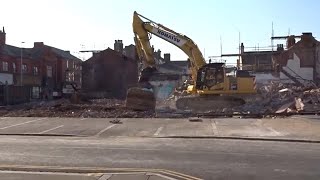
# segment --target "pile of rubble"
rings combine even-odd
[[[268,85],[260,85],[258,89],[258,93],[254,95],[241,95],[240,97],[246,101],[246,104],[236,107],[230,108],[226,108],[214,109],[207,111],[201,111],[197,112],[193,111],[188,113],[194,114],[198,114],[225,115],[233,115],[237,114],[248,115],[280,115],[278,114],[288,115],[298,113],[305,113],[320,114],[320,88],[314,86],[304,87],[297,86],[290,84],[283,84],[277,81],[273,81]],[[174,106],[176,98],[183,97],[181,93],[176,93],[169,97],[168,99],[157,104],[159,111],[165,111],[170,112],[181,113],[181,111],[177,110]]]
[[[231,111],[243,113],[264,114],[279,114],[302,113],[320,113],[320,88],[314,87],[301,87],[288,84],[284,84],[277,82],[273,82],[269,85],[265,85],[259,88],[257,96],[252,96],[252,99],[246,104],[240,107],[234,108]]]
[[[45,101],[40,101],[27,103],[18,105],[8,106],[1,107],[0,112],[0,116],[23,117],[71,117],[86,118],[90,117],[95,118],[113,118],[117,117],[122,118],[142,118],[154,117],[154,112],[142,111],[134,111],[126,108],[124,101],[113,99],[97,99],[75,104],[70,102],[70,100],[66,99],[57,99],[59,100]]]

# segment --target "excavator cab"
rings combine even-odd
[[[213,88],[215,86],[219,84],[224,83],[225,79],[225,70],[224,63],[211,63],[206,65],[205,65],[199,69],[197,77],[196,85],[196,89],[201,90],[205,90],[205,89],[209,90]]]

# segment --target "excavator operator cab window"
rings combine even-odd
[[[200,82],[196,83],[199,85],[200,89],[207,88],[211,89],[210,88],[220,83],[223,83],[224,81],[224,73],[223,68],[209,67],[205,67],[207,68],[202,69],[201,74]]]
[[[216,85],[224,82],[224,66],[220,64],[211,63],[213,64],[208,64],[200,69],[198,72],[198,78],[196,84],[196,88],[199,89],[209,89],[214,86]]]

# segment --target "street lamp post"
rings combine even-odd
[[[22,87],[23,75],[23,69],[22,71],[23,67],[22,63],[23,61],[22,62],[23,56],[23,43],[25,42],[21,42],[21,49],[20,47],[21,51],[20,64],[20,84]]]

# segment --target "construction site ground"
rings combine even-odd
[[[261,118],[262,117],[283,117],[298,114],[313,114],[315,115],[320,114],[320,88],[312,86],[313,87],[305,87],[295,86],[291,84],[283,84],[279,82],[271,82],[267,85],[259,85],[258,92],[257,94],[249,95],[250,99],[246,99],[246,104],[234,107],[227,108],[223,107],[210,110],[201,111],[189,110],[180,110],[175,107],[175,103],[177,99],[183,97],[179,92],[173,92],[171,97],[161,101],[157,101],[155,111],[137,111],[126,107],[125,100],[109,99],[87,99],[76,103],[72,103],[72,99],[38,100],[31,102],[17,105],[1,106],[0,109],[0,116],[5,117],[66,117],[89,118],[164,118],[183,118],[195,116],[208,117],[231,117],[236,116]]]
[[[20,105],[2,106],[0,109],[0,116],[9,117],[77,117],[81,118],[92,117],[96,118],[119,117],[129,118],[145,117],[145,118],[154,116],[154,112],[142,111],[135,111],[125,108],[125,102],[121,100],[111,99],[96,99],[80,102],[82,103],[71,103],[69,99],[63,99],[51,100],[37,100],[29,103],[19,104]]]

